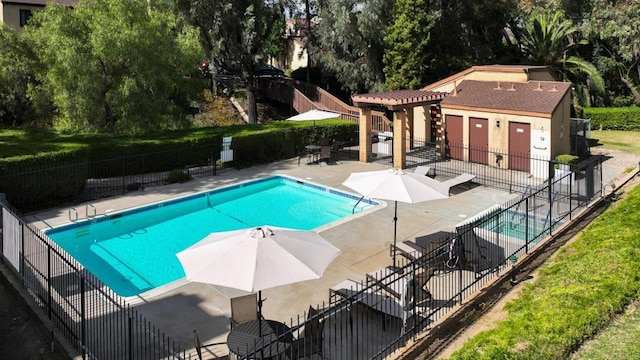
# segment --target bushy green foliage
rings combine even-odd
[[[577,164],[579,161],[579,157],[574,155],[568,154],[561,154],[557,156],[556,157],[555,159],[558,163],[563,164]]]
[[[62,201],[76,198],[82,191],[85,186],[88,172],[87,160],[88,154],[87,148],[77,148],[76,150],[58,151],[6,158],[0,158],[0,192],[7,194],[7,198],[12,205],[22,210],[29,209],[34,205],[53,204]]]
[[[182,183],[191,180],[192,178],[189,174],[184,171],[180,170],[174,170],[169,172],[167,178],[167,182],[171,184],[176,183]]]
[[[137,136],[76,135],[60,137],[50,131],[0,130],[0,139],[10,140],[13,146],[2,146],[4,142],[0,142],[0,191],[8,194],[9,201],[21,210],[44,204],[54,205],[63,201],[77,198],[84,188],[87,178],[108,178],[182,169],[188,166],[212,165],[218,162],[220,155],[222,136],[233,137],[234,166],[243,167],[290,158],[303,153],[306,145],[325,137],[348,143],[356,140],[357,123],[341,120],[319,121],[314,127],[310,122],[277,121],[264,125],[250,125],[204,128],[193,130],[180,130]],[[183,181],[182,175],[170,175],[168,181]]]
[[[618,206],[598,217],[582,234],[578,239],[560,251],[557,256],[541,269],[536,280],[526,285],[520,296],[505,306],[510,315],[493,329],[479,333],[453,355],[452,359],[564,359],[578,346],[600,329],[610,323],[616,314],[622,311],[629,302],[637,298],[640,290],[640,229],[637,225],[640,221],[640,188],[635,188]]]
[[[583,117],[591,120],[591,129],[596,130],[640,130],[640,107],[634,106],[629,107],[611,108],[583,108]]]
[[[352,122],[337,120],[322,121],[322,125],[310,126],[298,122],[298,126],[291,126],[290,122],[278,122],[271,129],[258,132],[246,132],[233,136],[234,164],[239,167],[272,162],[300,155],[306,151],[305,146],[316,142],[322,138],[333,139],[347,143],[352,142],[356,136],[357,124]]]
[[[359,2],[348,0],[337,0],[322,3],[320,15],[322,19],[314,29],[316,37],[310,45],[312,60],[321,62],[327,71],[335,75],[339,82],[352,93],[364,93],[380,91],[384,89],[383,55],[385,51],[384,37],[387,27],[393,23],[392,9],[394,0],[375,0],[364,2]]]
[[[87,0],[72,9],[63,5],[50,5],[34,14],[24,32],[26,43],[36,55],[39,62],[35,76],[41,88],[51,95],[59,116],[56,123],[57,128],[71,133],[83,131],[105,131],[125,133],[132,133],[178,127],[191,101],[197,98],[205,83],[197,66],[203,57],[196,29],[182,24],[174,14],[154,8],[149,9],[147,0],[137,0],[125,2],[117,0]]]
[[[389,27],[388,32],[384,39],[388,50],[384,54],[383,58],[385,66],[384,70],[386,77],[386,86],[388,90],[409,89],[415,89],[425,85],[424,76],[428,68],[430,52],[428,50],[430,39],[430,33],[439,17],[438,12],[431,9],[426,5],[424,0],[397,0],[394,5],[394,24]]]

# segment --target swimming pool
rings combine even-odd
[[[488,219],[480,228],[521,240],[529,240],[533,242],[537,242],[543,238],[545,234],[548,234],[550,226],[548,219],[544,219],[533,216],[528,216],[524,213],[509,210],[501,212],[498,219],[495,218],[495,214],[489,215]],[[552,228],[557,228],[562,223],[556,223]]]
[[[120,296],[133,296],[185,277],[175,254],[202,239],[212,232],[225,231],[267,225],[305,230],[312,230],[351,216],[357,203],[356,214],[379,204],[375,201],[364,199],[358,203],[359,197],[333,189],[285,176],[273,176],[267,178],[246,182],[107,215],[50,229],[44,232],[54,241]]]

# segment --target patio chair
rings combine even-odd
[[[408,278],[403,296],[403,305],[406,310],[408,310],[414,307],[426,307],[430,306],[433,297],[427,286],[427,283],[436,272],[436,268],[429,268],[429,269],[419,272],[414,277]]]
[[[323,339],[324,321],[321,319],[317,310],[310,305],[307,315],[307,320],[305,324],[304,329],[300,337],[294,341],[291,347],[292,351],[292,358],[295,359],[317,355],[324,359],[322,355],[323,347]]]
[[[340,149],[342,149],[344,143],[340,141],[335,141],[331,146],[330,153],[330,157],[335,161],[339,161],[339,153]]]
[[[245,322],[258,319],[257,304],[257,295],[255,292],[250,294],[230,299],[231,309],[231,315],[230,322],[232,328],[237,325]]]
[[[322,160],[332,159],[331,152],[331,146],[329,145],[322,145],[320,150],[319,159]]]
[[[194,332],[194,339],[195,347],[197,354],[199,360],[203,359],[202,353],[202,349],[204,348],[221,345],[225,345],[227,343],[222,342],[220,343],[202,344],[196,331],[195,329]]]

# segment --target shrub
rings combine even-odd
[[[182,183],[191,180],[192,178],[188,173],[181,170],[174,170],[169,172],[168,176],[166,181],[171,184],[176,183]]]
[[[561,154],[557,156],[556,157],[555,159],[558,163],[563,164],[577,164],[579,161],[579,157],[574,155],[566,154]]]
[[[573,165],[578,163],[580,159],[578,156],[567,154],[561,154],[556,156],[555,161],[554,168],[557,169],[559,168],[559,164]]]
[[[583,117],[586,118],[591,119],[591,129],[614,130],[640,130],[640,107],[634,106],[629,107],[609,108],[583,108]]]
[[[87,157],[87,149],[79,149],[72,151],[59,151],[26,156],[19,156],[0,159],[0,192],[5,192],[10,203],[22,211],[32,210],[34,206],[51,205],[78,197],[82,192],[85,186],[88,172]]]

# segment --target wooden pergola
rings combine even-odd
[[[393,139],[407,139],[393,142],[393,167],[401,169],[406,168],[406,151],[415,134],[414,123],[414,108],[419,106],[428,107],[439,102],[450,93],[418,90],[399,90],[386,92],[354,95],[352,99],[355,106],[359,108],[359,161],[364,162],[370,162],[372,155],[372,121],[371,112],[373,107],[385,107],[393,112]]]

